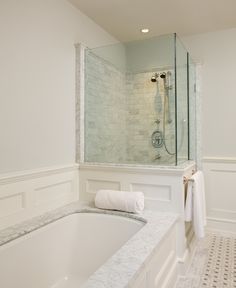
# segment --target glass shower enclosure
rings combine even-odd
[[[175,166],[195,157],[195,138],[194,134],[195,120],[195,66],[189,54],[175,33],[143,40],[117,44],[85,50],[85,59],[84,132],[84,162],[103,163]]]

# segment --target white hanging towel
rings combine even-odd
[[[95,197],[95,206],[99,208],[106,209],[115,210],[119,210],[128,212],[139,213],[144,209],[144,194],[141,192],[115,191],[117,190],[98,190]]]
[[[205,235],[204,226],[206,226],[206,208],[205,197],[204,180],[204,176],[202,172],[203,171],[198,171],[190,178],[194,181],[189,181],[188,184],[187,195],[185,207],[185,221],[188,222],[192,221],[195,234],[197,238],[203,238]]]

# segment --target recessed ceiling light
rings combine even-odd
[[[149,31],[149,29],[147,28],[142,28],[141,31],[143,33],[148,33]]]

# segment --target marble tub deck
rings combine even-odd
[[[146,224],[132,237],[112,256],[94,273],[91,275],[81,288],[118,288],[131,287],[133,282],[135,281],[139,274],[139,273],[155,252],[159,243],[163,240],[166,234],[171,228],[177,222],[179,218],[177,214],[146,210],[140,214],[134,214],[110,210],[103,210],[95,208],[88,204],[76,202],[65,206],[32,219],[13,226],[0,231],[0,246],[10,242],[37,229],[73,213],[99,213],[117,215],[139,220]]]

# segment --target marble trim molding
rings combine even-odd
[[[84,71],[85,67],[85,52],[86,46],[80,43],[79,43],[75,45],[76,57],[76,79],[75,108],[75,115],[76,115],[75,119],[76,123],[75,122],[76,132],[76,144],[75,142],[76,150],[76,161],[77,163],[84,162],[84,119],[85,115],[84,110],[84,99],[85,87],[85,83],[84,79],[85,75]]]
[[[182,175],[191,169],[191,170],[195,170],[195,162],[189,160],[179,166],[169,166],[147,165],[143,166],[145,165],[132,164],[134,165],[128,164],[120,164],[98,163],[81,163],[79,166],[79,170],[89,170],[102,171],[117,172],[138,173],[151,174],[166,175],[170,175],[177,176]]]

